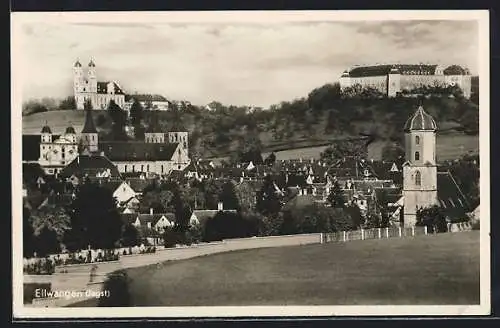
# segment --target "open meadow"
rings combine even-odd
[[[437,160],[440,161],[451,160],[459,158],[468,153],[479,154],[479,136],[467,135],[460,133],[448,133],[446,134],[438,135],[436,144],[437,152]],[[316,146],[284,150],[275,152],[276,159],[280,160],[299,159],[299,158],[306,159],[319,159],[321,153],[329,146],[325,145],[320,146]],[[375,141],[368,146],[368,159],[381,160],[382,150],[385,144],[385,141]],[[270,154],[267,152],[262,154],[264,158]]]
[[[342,243],[258,249],[224,253],[126,270],[130,306],[231,306],[260,305],[444,305],[479,304],[479,231],[422,236],[402,239],[353,241]]]

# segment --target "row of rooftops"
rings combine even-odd
[[[368,197],[380,198],[382,193],[385,193],[389,203],[395,205],[402,196],[402,189],[401,184],[397,184],[394,180],[390,179],[381,180],[375,178],[371,179],[340,177],[331,179],[327,178],[319,180],[311,179],[312,175],[291,173],[293,174],[280,173],[271,175],[275,187],[281,192],[291,191],[296,190],[295,195],[300,198],[301,190],[311,190],[307,193],[312,197],[313,195],[320,198],[324,198],[328,187],[332,187],[334,180],[338,182],[346,197],[350,198],[355,197],[362,197],[359,199],[365,199]],[[450,172],[446,171],[438,171],[437,180],[439,206],[443,208],[448,215],[453,216],[461,216],[471,210],[469,202],[467,198],[462,192]],[[113,190],[117,189],[124,181],[137,193],[142,193],[144,189],[154,182],[150,179],[133,177],[124,178],[117,171],[103,178],[96,178],[95,176],[90,179],[98,182],[104,186]],[[239,181],[228,176],[225,181],[232,181],[237,186],[243,183],[249,184],[255,193],[262,187],[263,181],[262,179]],[[69,179],[65,182],[71,184],[74,179],[79,180],[83,176],[77,172],[66,172],[73,174],[66,179]],[[70,195],[58,195],[56,201],[61,202],[66,202],[71,201]],[[401,170],[392,173],[398,174],[402,181]],[[90,171],[86,170],[86,175]]]
[[[438,75],[437,70],[440,65],[418,64],[381,64],[383,65],[361,66],[355,67],[349,70],[344,71],[341,77],[360,77],[383,76],[390,74],[413,75]],[[441,76],[442,75],[470,75],[469,70],[458,65],[452,65],[443,69]]]

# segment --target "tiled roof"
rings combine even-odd
[[[469,71],[466,69],[458,65],[452,65],[443,70],[443,74],[446,75],[469,75]]]
[[[426,65],[420,64],[416,65],[408,64],[397,64],[393,65],[386,65],[364,66],[352,68],[349,72],[349,77],[360,77],[379,76],[383,76],[388,74],[392,71],[393,72],[397,72],[403,75],[434,75],[437,67],[437,65]]]
[[[22,160],[25,161],[38,161],[38,160],[40,156],[40,144],[41,140],[40,135],[23,135],[22,138]]]
[[[127,178],[126,181],[132,189],[133,190],[137,193],[142,193],[144,189],[152,183],[150,180],[133,178]]]
[[[331,166],[328,170],[329,175],[334,176],[338,178],[348,177],[353,178],[372,177],[376,176],[374,171],[369,162],[362,159],[351,157],[345,157],[339,160]],[[365,177],[365,170],[369,174]]]
[[[97,93],[102,94],[107,94],[108,92],[108,88],[107,90],[108,84],[109,82],[97,82]],[[112,82],[114,85],[114,94],[123,95],[124,95],[124,93],[121,89],[116,82]]]
[[[161,131],[161,126],[158,124],[151,124],[145,129],[145,133],[163,133],[162,129]]]
[[[191,162],[184,170],[184,171],[189,172],[197,172],[201,174],[209,173],[214,171],[214,166],[210,165],[211,161],[205,160],[202,160],[198,161],[191,161]]]
[[[105,188],[111,191],[112,192],[116,191],[116,189],[124,182],[121,180],[116,180],[115,178],[115,180],[100,182],[100,185]],[[101,179],[100,181],[102,181]]]
[[[45,125],[42,128],[41,133],[47,133],[51,134],[52,132],[49,126]]]
[[[290,210],[305,207],[311,205],[315,203],[315,196],[309,194],[307,195],[297,195],[289,201],[283,206],[283,210]]]
[[[432,116],[425,112],[425,111],[421,105],[417,110],[406,122],[404,128],[405,131],[416,130],[437,130],[437,125],[435,121]]]
[[[379,188],[375,189],[375,196],[379,201],[384,193],[386,198],[388,202],[393,204],[397,202],[402,196],[402,188],[398,187],[399,188]]]
[[[437,177],[437,184],[439,204],[442,208],[447,216],[457,219],[466,217],[466,213],[470,212],[471,210],[469,202],[455,181],[451,173],[449,172],[438,172]]]
[[[404,158],[401,158],[398,162],[394,162],[374,161],[370,164],[374,171],[377,178],[385,180],[393,180],[397,184],[401,184],[403,176],[402,173],[402,165],[404,162]],[[394,164],[397,171],[391,171]]]
[[[145,101],[154,101],[169,102],[164,96],[158,95],[151,95],[139,94],[135,94],[128,97],[131,99],[135,99],[142,102]]]
[[[139,214],[131,213],[121,213],[120,216],[124,224],[131,224],[135,223],[136,219],[138,215]]]
[[[139,141],[130,141],[126,142],[99,142],[99,150],[104,152],[111,161],[171,161],[176,150],[179,144],[175,143],[155,144],[157,143],[146,143]]]
[[[29,185],[37,183],[37,179],[41,177],[43,180],[45,177],[45,173],[42,169],[38,163],[23,163],[22,165],[23,183],[25,183]]]
[[[200,225],[204,225],[208,219],[209,219],[215,216],[219,211],[217,210],[195,210],[191,213],[194,214],[196,216],[200,224]]]
[[[80,155],[76,158],[62,170],[60,175],[63,177],[69,177],[73,175],[80,177],[84,176],[88,174],[89,177],[95,177],[99,173],[101,173],[109,169],[110,171],[111,177],[120,177],[120,174],[117,168],[107,157],[100,155]]]
[[[97,133],[97,132],[90,110],[86,110],[85,113],[85,121],[84,126],[82,130],[82,133]]]
[[[144,223],[150,222],[153,224],[155,224],[160,218],[164,216],[170,221],[175,221],[175,214],[173,213],[155,213],[151,214],[138,214],[138,216],[141,221],[142,222],[146,222]]]

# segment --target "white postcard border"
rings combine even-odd
[[[479,24],[479,35],[480,117],[480,192],[481,198],[480,213],[482,218],[481,222],[480,261],[481,265],[480,298],[480,305],[463,306],[252,306],[230,307],[138,307],[116,308],[48,308],[31,308],[23,305],[23,292],[22,251],[13,251],[13,315],[15,319],[34,318],[97,318],[114,317],[123,318],[146,317],[186,318],[193,317],[227,317],[350,316],[398,316],[485,315],[490,313],[490,201],[489,134],[490,130],[489,119],[489,14],[488,10],[408,11],[391,10],[375,11],[257,11],[193,12],[63,12],[11,13],[11,61],[12,83],[11,93],[12,99],[11,117],[12,151],[12,224],[13,250],[21,250],[22,246],[22,171],[22,138],[22,91],[22,45],[19,30],[25,23],[43,22],[122,23],[205,23],[263,23],[303,22],[308,21],[344,21],[437,20],[477,20]]]

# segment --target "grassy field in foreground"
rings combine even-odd
[[[208,256],[127,270],[129,290],[131,297],[131,306],[182,306],[271,305],[426,305],[479,304],[479,231],[424,236],[402,239],[354,241],[341,243],[247,250]]]

